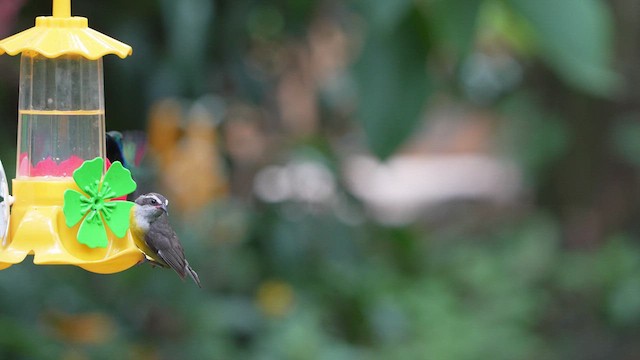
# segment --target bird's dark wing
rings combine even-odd
[[[163,215],[150,225],[149,230],[145,236],[145,241],[152,251],[153,251],[169,266],[176,271],[181,278],[186,277],[186,262],[183,248],[180,244],[176,234],[169,224],[167,215]],[[153,241],[148,240],[153,239]]]
[[[122,145],[119,141],[115,135],[108,133],[106,135],[106,152],[107,158],[112,164],[116,161],[120,161],[123,165],[128,168],[128,164],[125,159],[123,154]]]

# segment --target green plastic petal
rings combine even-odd
[[[102,213],[103,216],[107,225],[116,236],[120,238],[124,237],[130,226],[130,214],[131,208],[135,205],[133,202],[125,201],[112,201],[105,204],[105,208]]]
[[[87,209],[83,205],[83,199],[87,199],[84,195],[74,190],[67,189],[64,194],[63,213],[65,217],[66,224],[68,227],[72,227],[76,225],[83,217],[86,213]]]
[[[91,248],[99,247],[103,248],[107,247],[108,243],[107,233],[100,215],[98,211],[90,211],[82,222],[78,231],[77,239],[81,243],[86,245]]]
[[[110,166],[105,175],[102,185],[102,189],[101,191],[106,199],[114,198],[129,194],[135,190],[137,186],[131,175],[130,171],[124,167],[118,160]]]
[[[100,156],[94,159],[85,161],[79,168],[74,171],[73,176],[74,179],[79,188],[91,197],[95,196],[97,192],[99,182],[101,178],[104,165],[104,161]]]

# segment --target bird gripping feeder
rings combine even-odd
[[[129,231],[129,211],[133,203],[114,200],[135,190],[135,185],[128,171],[117,162],[110,168],[105,160],[105,129],[102,57],[112,53],[124,58],[132,53],[131,47],[89,28],[87,18],[71,16],[70,0],[53,0],[53,15],[37,17],[34,27],[0,41],[0,54],[21,55],[19,95],[16,178],[12,182],[13,197],[9,196],[4,171],[0,162],[0,269],[19,263],[28,255],[34,255],[34,264],[71,264],[96,273],[112,273],[125,270],[143,259],[143,255],[134,244]]]

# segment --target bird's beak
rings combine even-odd
[[[164,204],[159,207],[168,215],[168,209],[167,205],[164,205]]]

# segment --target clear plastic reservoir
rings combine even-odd
[[[47,58],[35,52],[25,51],[21,57],[20,95],[19,100],[17,177],[69,177],[84,161],[104,156],[104,115],[102,59],[90,60],[78,55],[65,55],[55,58]]]

